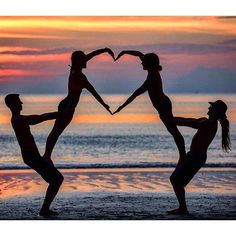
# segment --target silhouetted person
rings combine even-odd
[[[12,115],[11,122],[13,128],[17,139],[20,146],[23,159],[25,164],[26,164],[37,172],[49,185],[47,189],[45,199],[39,214],[42,216],[58,215],[58,213],[54,211],[50,210],[50,206],[58,191],[64,179],[62,175],[55,167],[52,162],[41,156],[40,155],[33,136],[30,130],[30,125],[35,125],[44,121],[58,118],[64,116],[67,112],[57,112],[47,113],[40,115],[21,115],[22,105],[23,104],[19,97],[19,94],[8,94],[5,98],[5,102],[8,107],[11,111]]]
[[[63,130],[68,126],[72,119],[77,105],[79,101],[81,93],[84,88],[88,90],[103,107],[111,114],[109,107],[103,100],[90,83],[85,76],[82,71],[87,66],[87,62],[94,57],[105,52],[109,53],[114,60],[114,55],[112,51],[108,48],[103,48],[105,49],[100,49],[92,52],[86,55],[83,51],[73,51],[71,58],[71,64],[72,62],[68,83],[68,93],[67,97],[60,102],[58,107],[58,111],[63,111],[69,108],[72,111],[65,116],[57,118],[55,122],[54,126],[48,137],[44,157],[51,159],[51,154],[56,143]]]
[[[197,129],[197,131],[193,138],[191,143],[190,150],[187,154],[186,160],[180,165],[176,167],[170,178],[171,183],[173,187],[179,203],[179,208],[168,212],[170,214],[188,214],[185,198],[185,187],[199,170],[205,163],[207,158],[207,151],[208,147],[214,138],[216,134],[218,126],[218,119],[222,127],[222,149],[226,151],[230,150],[229,123],[226,116],[227,106],[222,100],[218,100],[215,102],[210,102],[210,105],[208,113],[209,118],[201,118],[197,119],[189,118],[175,117],[176,125],[181,126],[187,126],[192,128]]]
[[[179,163],[181,163],[186,157],[185,145],[184,140],[175,123],[174,118],[172,112],[172,104],[168,96],[164,93],[162,85],[162,80],[159,72],[163,69],[162,68],[159,63],[159,57],[154,53],[149,53],[144,55],[144,54],[138,51],[123,51],[117,56],[116,60],[125,54],[133,55],[134,56],[138,56],[142,62],[143,69],[148,71],[147,78],[143,84],[127,99],[125,103],[118,108],[113,114],[114,114],[120,111],[137,97],[147,91],[148,91],[149,96],[153,105],[159,113],[160,118],[166,127],[169,132],[173,137],[178,148],[179,154]]]

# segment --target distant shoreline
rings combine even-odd
[[[177,163],[162,163],[160,164],[152,163],[145,165],[139,163],[135,164],[120,164],[115,164],[75,164],[66,166],[60,165],[55,165],[57,169],[64,170],[78,170],[105,169],[136,169],[140,170],[145,169],[171,169],[175,168],[176,164]],[[209,169],[212,170],[216,169],[218,170],[223,169],[232,170],[234,171],[236,167],[236,163],[226,163],[228,164],[222,163],[207,163],[201,168],[205,169]],[[5,170],[30,170],[31,168],[24,166],[8,167],[4,167],[0,166],[0,171]]]
[[[220,93],[214,92],[215,93],[211,92],[207,93],[208,92],[170,92],[166,91],[166,94],[167,92],[168,96],[181,95],[202,95],[206,96],[221,95],[229,95],[236,96],[236,94],[232,92],[218,92]],[[30,93],[18,92],[22,95],[37,96],[46,96],[44,95],[51,96],[64,96],[68,93],[65,91],[65,93]],[[107,96],[105,95],[112,96],[126,96],[131,94],[129,92],[125,93],[105,93],[101,92],[101,94]],[[6,94],[14,92],[15,91],[9,91],[7,92],[0,92],[0,96],[5,96]],[[83,96],[91,96],[87,91],[83,93]],[[132,92],[131,90],[130,92]]]

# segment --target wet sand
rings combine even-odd
[[[169,210],[176,208],[178,204],[168,179],[172,170],[170,169],[121,169],[117,170],[111,169],[106,170],[61,170],[65,178],[63,185],[60,191],[52,205],[52,209],[57,210],[61,215],[49,219],[63,220],[67,220],[71,219],[76,220],[190,220],[194,219],[201,220],[236,220],[236,207],[235,174],[234,169],[214,170],[203,169],[190,184],[187,189],[186,197],[190,215],[186,216],[172,216],[165,213]],[[0,171],[0,220],[42,220],[47,219],[37,215],[43,201],[45,192],[47,185],[37,174],[30,170],[11,170],[7,171]]]

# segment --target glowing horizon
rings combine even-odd
[[[187,75],[192,73],[199,68],[207,68],[217,75],[217,70],[226,70],[225,78],[232,77],[230,73],[236,73],[235,63],[236,59],[236,18],[232,17],[157,17],[151,16],[133,17],[111,17],[107,16],[101,17],[32,17],[0,17],[0,94],[17,88],[24,92],[24,86],[32,86],[32,92],[35,92],[33,78],[37,77],[42,92],[54,82],[61,88],[55,91],[66,91],[66,87],[62,83],[68,76],[68,64],[70,64],[70,55],[73,50],[82,50],[88,52],[101,48],[110,47],[116,55],[123,49],[132,49],[139,50],[145,53],[150,52],[156,52],[160,57],[164,75],[170,81],[176,81]],[[118,82],[118,74],[123,78],[138,78],[139,83],[145,76],[137,59],[126,56],[115,63],[110,57],[104,54],[90,61],[85,73],[101,88],[106,81],[113,81],[114,87],[111,83],[104,91],[113,90]],[[123,84],[120,89],[125,88]]]

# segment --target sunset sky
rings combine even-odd
[[[87,53],[100,48],[110,47],[116,55],[122,50],[131,49],[139,50],[144,53],[153,52],[158,53],[163,69],[161,75],[163,79],[164,89],[168,92],[219,92],[236,93],[236,17],[115,17],[110,17],[0,17],[0,95],[10,92],[27,93],[67,93],[67,81],[69,73],[70,55],[74,50],[82,50]],[[97,91],[103,93],[130,93],[142,83],[146,76],[138,59],[130,56],[125,56],[115,63],[108,55],[103,54],[90,61],[84,72]]]

